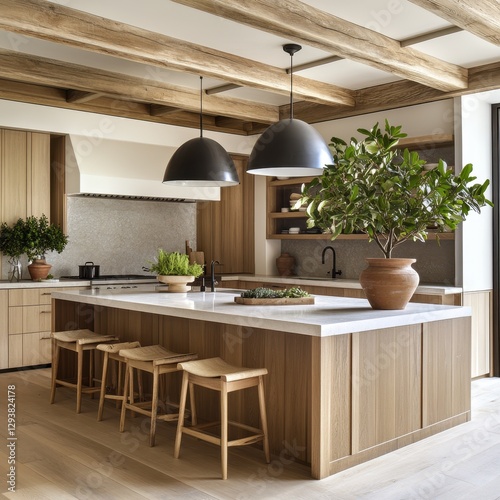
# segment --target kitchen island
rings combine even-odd
[[[313,478],[322,478],[469,420],[470,416],[470,309],[462,307],[410,303],[404,311],[374,311],[364,299],[316,296],[314,305],[286,306],[247,306],[233,303],[238,291],[192,292],[181,294],[157,293],[153,285],[150,290],[132,291],[114,290],[61,291],[53,294],[53,330],[58,331],[73,328],[91,328],[97,332],[117,335],[123,340],[140,340],[142,345],[159,344],[179,352],[197,352],[200,358],[219,356],[233,364],[251,367],[266,367],[269,373],[265,380],[271,452],[276,456],[299,461],[310,465]],[[252,391],[246,391],[230,401],[230,418],[252,425],[258,424],[257,400]],[[196,393],[200,418],[212,419],[217,416],[218,402],[212,394]],[[178,397],[180,378],[172,377],[168,384],[168,394],[173,401]]]

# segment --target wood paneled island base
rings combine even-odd
[[[299,461],[310,465],[312,477],[320,479],[470,420],[470,310],[461,307],[412,304],[407,312],[372,311],[364,300],[317,296],[314,306],[249,307],[233,304],[235,294],[218,292],[214,294],[158,294],[154,292],[102,293],[95,295],[88,292],[58,292],[54,294],[53,330],[58,331],[73,328],[90,328],[97,332],[116,335],[123,341],[140,340],[142,345],[160,344],[177,352],[197,352],[200,359],[219,356],[231,364],[249,367],[266,367],[269,373],[265,381],[271,453],[284,464]],[[253,391],[242,391],[229,400],[229,418],[258,427],[258,400]],[[198,390],[196,401],[200,419],[217,420],[219,403],[212,393]],[[181,377],[172,377],[166,390],[170,400],[178,401]],[[380,327],[383,322],[394,325],[397,316],[396,326]],[[346,310],[353,318],[346,322]],[[302,329],[305,333],[290,333]]]

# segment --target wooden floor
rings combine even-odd
[[[67,388],[58,389],[54,406],[49,404],[49,368],[0,374],[0,471],[2,479],[0,490],[2,497],[16,499],[170,499],[174,498],[201,499],[393,499],[500,500],[500,379],[481,379],[473,382],[473,414],[472,421],[321,481],[310,479],[309,470],[293,461],[293,443],[285,443],[281,456],[274,456],[270,465],[265,464],[261,450],[249,448],[231,449],[229,455],[229,480],[219,481],[219,456],[217,447],[185,436],[179,460],[172,458],[175,424],[159,423],[157,430],[157,446],[151,449],[147,443],[147,421],[140,417],[128,419],[125,434],[118,433],[118,411],[108,401],[103,422],[96,422],[97,400],[84,399],[82,413],[76,416],[74,393]],[[7,385],[16,386],[16,493],[7,491],[6,479],[8,470],[7,425]]]

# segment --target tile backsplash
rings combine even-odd
[[[69,242],[62,254],[52,252],[47,255],[47,261],[53,266],[51,273],[56,277],[64,275],[78,275],[79,266],[90,260],[100,267],[100,274],[141,274],[148,261],[153,259],[159,247],[169,251],[185,252],[185,240],[190,240],[192,248],[196,248],[196,203],[163,202],[119,199],[74,197],[68,197],[67,230]],[[23,260],[23,278],[29,279],[29,273]],[[4,273],[3,279],[7,279],[8,265],[6,261],[3,267]]]

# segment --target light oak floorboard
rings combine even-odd
[[[15,493],[7,492],[5,478],[0,485],[0,496],[11,499],[165,499],[169,498],[204,499],[328,499],[351,500],[355,499],[412,500],[416,499],[469,500],[500,500],[500,378],[480,379],[472,382],[472,421],[319,481],[310,478],[309,469],[295,461],[293,443],[285,443],[281,456],[273,456],[270,465],[265,464],[262,450],[251,447],[229,449],[228,481],[219,480],[220,469],[219,448],[184,435],[179,460],[173,458],[175,423],[159,423],[157,429],[157,445],[151,449],[148,445],[148,418],[128,416],[124,434],[118,432],[119,412],[110,401],[106,403],[103,422],[96,422],[98,400],[84,397],[81,415],[74,414],[75,393],[67,388],[58,388],[54,405],[49,405],[50,369],[38,369],[0,374],[0,436],[4,444],[0,448],[0,473],[4,479],[8,471],[6,442],[7,432],[7,384],[16,385],[17,481]]]

